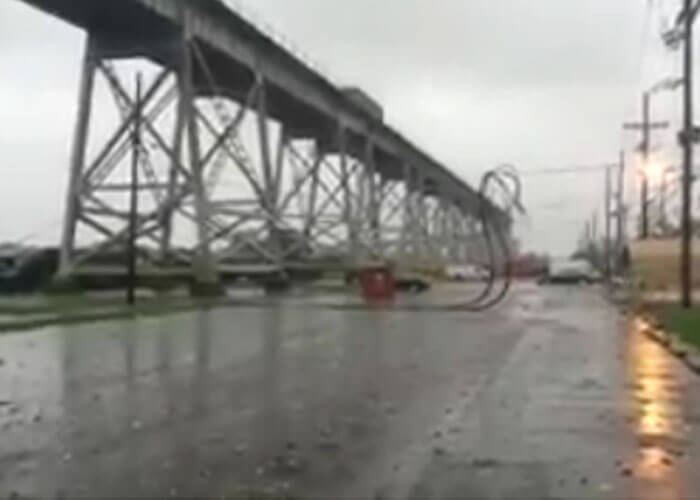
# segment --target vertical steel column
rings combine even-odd
[[[83,171],[85,167],[86,150],[89,134],[95,78],[98,62],[98,58],[95,40],[89,33],[85,45],[82,65],[77,118],[74,135],[70,163],[70,169],[60,254],[59,277],[68,277],[75,249],[76,228],[80,210],[79,198],[81,189]]]
[[[187,109],[186,101],[183,97],[182,91],[184,87],[184,72],[186,68],[184,59],[188,56],[188,51],[181,48],[177,52],[177,66],[176,70],[177,86],[179,91],[179,95],[173,132],[173,157],[170,164],[170,170],[168,176],[168,185],[166,193],[166,204],[163,216],[163,228],[161,240],[161,259],[166,260],[171,250],[172,236],[172,229],[174,209],[169,202],[175,196],[175,192],[178,180],[178,163],[183,164],[182,157],[182,150],[184,131],[186,127],[186,119]],[[180,47],[183,43],[179,41],[177,43]],[[185,36],[181,33],[181,37]]]
[[[415,173],[414,181],[415,181],[413,201],[413,216],[412,221],[414,256],[416,260],[421,260],[424,256],[423,238],[424,236],[423,217],[424,205],[423,193],[424,185],[424,173],[418,168]]]
[[[438,225],[439,237],[438,241],[440,258],[445,261],[449,260],[448,229],[447,219],[448,217],[448,202],[444,194],[444,192],[441,188],[441,192],[439,196]]]
[[[447,235],[448,257],[449,263],[456,263],[458,260],[458,253],[456,233],[457,223],[455,206],[450,199],[447,215]]]
[[[371,136],[368,136],[366,143],[365,156],[365,163],[366,163],[369,192],[369,205],[370,241],[370,245],[374,254],[379,258],[381,255],[381,244],[379,232],[380,228],[379,212],[379,208],[377,196],[377,176],[373,141]]]
[[[195,256],[194,277],[198,285],[203,285],[203,293],[210,293],[206,288],[218,284],[218,276],[210,246],[209,227],[210,211],[203,176],[203,166],[200,146],[198,120],[196,109],[196,94],[194,86],[194,58],[192,52],[192,45],[191,20],[188,9],[185,5],[184,9],[182,46],[183,64],[181,81],[182,85],[180,98],[184,100],[183,107],[188,134],[188,140],[195,204],[195,215],[200,253]]]
[[[281,187],[284,171],[285,155],[289,140],[288,134],[284,124],[281,124],[279,134],[277,151],[275,161],[274,190],[273,205],[275,209],[276,218],[281,218],[279,203],[281,192]]]
[[[402,175],[405,188],[405,196],[403,202],[404,204],[402,217],[403,217],[400,237],[399,252],[398,252],[402,258],[406,258],[409,253],[409,246],[408,244],[411,233],[413,210],[412,203],[413,199],[412,170],[409,164],[404,161],[402,169]]]
[[[386,237],[387,236],[384,232],[389,221],[382,219],[382,212],[385,206],[385,198],[387,191],[387,187],[388,183],[387,179],[380,174],[376,174],[375,177],[375,226],[374,230],[375,234],[375,240],[374,244],[380,258],[384,259],[387,255],[387,248],[385,247]]]
[[[353,215],[353,205],[348,166],[347,145],[347,133],[342,123],[339,127],[338,138],[338,144],[340,164],[341,176],[343,184],[343,193],[344,205],[343,216],[347,231],[348,247],[352,262],[356,258],[357,250],[357,238],[355,221]]]
[[[355,189],[357,190],[358,198],[355,208],[353,217],[355,226],[356,236],[357,240],[362,240],[363,244],[360,251],[364,254],[367,248],[365,234],[368,213],[367,206],[367,183],[368,169],[366,164],[363,160],[359,170],[359,174],[356,179],[356,184]],[[358,255],[358,259],[363,256]]]
[[[279,223],[279,217],[276,197],[277,189],[277,179],[273,175],[270,148],[268,124],[268,113],[267,92],[265,83],[262,76],[259,73],[257,77],[259,86],[259,90],[257,98],[257,119],[261,160],[263,169],[264,187],[264,198],[263,203],[264,211],[267,215],[268,234],[269,242],[273,254],[280,265],[282,258],[282,251],[280,244],[278,227]]]
[[[323,157],[323,153],[319,150],[318,143],[314,140],[313,151],[313,159],[311,176],[311,182],[307,207],[306,208],[306,219],[304,231],[304,238],[311,239],[313,228],[316,218],[316,212],[318,197],[320,169]]]
[[[269,135],[267,121],[267,92],[261,76],[258,76],[259,84],[259,90],[257,100],[257,122],[259,137],[260,152],[265,186],[265,198],[264,202],[268,211],[273,211],[272,202],[274,195],[274,185],[271,160],[269,146]]]
[[[456,263],[461,264],[467,262],[467,240],[469,236],[467,232],[467,226],[460,206],[456,206],[454,215],[455,247],[456,254],[455,255]]]

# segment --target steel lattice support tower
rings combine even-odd
[[[144,38],[116,38],[97,30],[89,30],[83,63],[61,251],[60,277],[66,278],[83,273],[119,272],[119,262],[108,259],[127,244],[129,215],[123,205],[129,194],[130,179],[119,172],[121,164],[128,162],[133,125],[136,120],[134,93],[124,67],[144,58],[159,67],[145,83],[139,121],[142,125],[139,197],[146,200],[137,216],[137,246],[139,253],[139,274],[192,274],[199,285],[216,285],[222,273],[283,272],[292,269],[350,268],[370,260],[385,259],[416,267],[484,261],[483,243],[479,242],[474,201],[460,197],[446,175],[436,176],[408,156],[389,159],[380,144],[380,129],[371,126],[367,134],[359,134],[341,112],[325,121],[325,127],[302,127],[285,119],[295,110],[280,110],[279,85],[270,80],[270,71],[263,52],[247,70],[227,73],[222,54],[206,46],[195,36],[196,2],[177,3],[180,20],[177,29]],[[106,140],[97,143],[90,130],[96,121],[95,90],[98,81],[108,88],[120,121]],[[184,223],[190,224],[190,238],[175,244],[175,234]],[[80,243],[79,232],[91,232],[89,244]]]

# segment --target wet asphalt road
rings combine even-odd
[[[700,380],[637,331],[592,289],[545,288],[521,284],[505,307],[482,314],[433,312],[325,310],[303,307],[300,301],[282,302],[268,309],[218,309],[157,318],[52,329],[0,337],[0,498],[261,498],[395,498],[399,499],[486,498],[552,499],[605,498],[679,499],[700,497]]]

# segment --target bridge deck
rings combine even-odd
[[[475,212],[479,196],[473,189],[444,166],[423,152],[391,127],[378,122],[344,96],[341,90],[218,0],[122,0],[115,2],[88,0],[22,0],[27,3],[89,31],[108,43],[113,42],[121,51],[128,50],[135,56],[142,56],[167,66],[173,67],[175,54],[159,42],[179,31],[182,25],[181,4],[188,3],[195,37],[205,52],[218,86],[223,87],[234,96],[242,94],[249,86],[255,69],[265,76],[270,90],[269,111],[272,117],[284,123],[293,134],[330,141],[340,119],[351,133],[349,148],[351,154],[360,155],[367,137],[371,135],[376,146],[378,172],[391,179],[400,179],[404,162],[421,169],[430,185],[440,186],[443,193],[454,198],[466,210]]]

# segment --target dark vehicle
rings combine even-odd
[[[58,268],[59,253],[57,249],[39,249],[17,248],[10,250],[5,250],[0,256],[0,293],[7,294],[17,294],[37,292],[49,284],[53,278]]]
[[[419,276],[398,276],[395,281],[396,290],[413,293],[423,293],[429,291],[431,287],[430,282]]]

